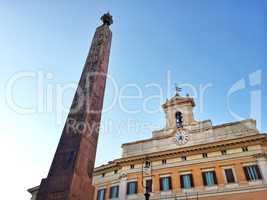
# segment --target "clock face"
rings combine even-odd
[[[177,143],[180,145],[186,144],[188,142],[189,138],[188,134],[184,131],[178,131],[176,134],[176,138],[175,138]]]

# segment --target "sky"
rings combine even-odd
[[[106,0],[78,1],[14,1],[0,0],[0,96],[1,120],[0,147],[1,156],[0,175],[1,199],[29,199],[30,197],[26,190],[40,183],[41,178],[46,177],[74,94],[90,45],[96,27],[101,25],[100,16],[109,10],[112,15],[114,22],[111,27],[113,34],[109,66],[109,77],[107,81],[96,162],[98,166],[121,156],[121,144],[151,137],[152,131],[165,127],[165,116],[160,106],[175,93],[175,83],[182,87],[182,95],[188,94],[195,98],[196,106],[194,115],[196,120],[211,119],[214,125],[251,118],[257,119],[257,126],[262,134],[267,132],[266,99],[267,70],[266,63],[266,13],[267,0],[226,0],[222,1],[206,0],[156,0],[152,1]]]

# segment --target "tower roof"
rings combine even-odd
[[[187,96],[187,97],[180,96],[177,92],[175,95],[176,96],[174,96],[170,99],[165,102],[162,106],[164,108],[166,108],[173,105],[177,105],[188,104],[188,103],[192,105],[193,108],[195,105],[194,99],[190,97]]]

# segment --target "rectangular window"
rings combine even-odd
[[[146,192],[151,193],[152,191],[152,179],[148,179],[147,181],[146,179]]]
[[[166,164],[166,160],[162,160],[162,164],[165,165]]]
[[[151,164],[151,162],[147,161],[145,163],[145,168],[149,168]]]
[[[228,169],[224,169],[226,179],[227,183],[235,183],[235,178],[233,172],[234,171],[230,168]]]
[[[118,198],[119,196],[119,186],[113,186],[110,188],[110,192],[109,197],[110,199],[114,198]]]
[[[208,156],[207,153],[202,153],[202,157],[205,158],[209,157]]]
[[[222,150],[221,153],[222,155],[226,155],[227,153],[227,151],[226,150]]]
[[[252,166],[247,166],[243,167],[244,171],[247,181],[252,181],[261,180],[262,178],[260,171],[257,165],[250,165]]]
[[[160,180],[160,191],[168,191],[172,189],[172,184],[171,177],[161,177]]]
[[[216,176],[215,171],[205,171],[207,172],[202,172],[202,176],[204,185],[207,186],[212,186],[217,184],[217,180]]]
[[[188,189],[194,187],[193,181],[193,177],[192,174],[184,174],[186,175],[182,175],[180,176],[181,188]]]
[[[97,200],[105,200],[105,189],[100,189],[99,191],[98,189]]]
[[[130,167],[132,169],[134,169],[135,165],[133,164],[131,164]]]
[[[182,156],[181,159],[182,161],[186,161],[187,159],[187,157],[186,156]]]
[[[137,194],[137,181],[131,181],[133,182],[128,182],[127,185],[127,195],[136,194]]]
[[[242,151],[244,152],[248,151],[248,148],[246,147],[242,147]]]

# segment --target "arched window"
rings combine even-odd
[[[183,126],[182,122],[183,124],[183,117],[181,112],[177,112],[176,115],[176,124],[177,128],[178,128]]]

